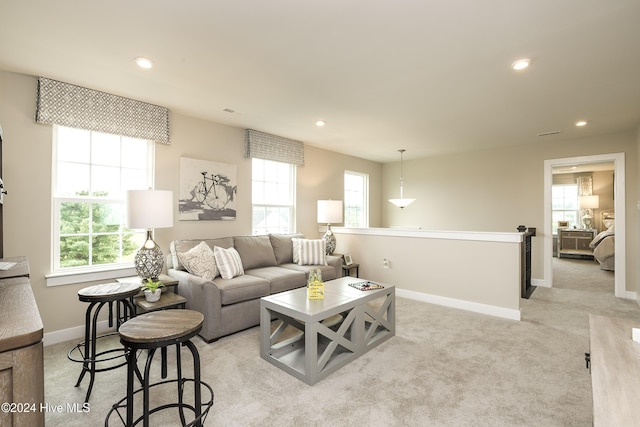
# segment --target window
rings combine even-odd
[[[344,176],[344,226],[352,228],[368,228],[368,175],[356,172],[345,171]]]
[[[142,230],[130,230],[126,228],[125,196],[128,189],[142,189],[152,187],[153,142],[97,132],[53,125],[53,132],[53,248],[53,272],[71,272],[77,270],[100,270],[110,266],[132,263],[138,248],[144,243],[146,233]]]
[[[290,233],[294,231],[295,185],[296,166],[292,164],[254,158],[252,158],[252,203],[253,207],[252,226],[254,235],[273,233]]]
[[[578,184],[566,184],[564,185],[552,185],[552,230],[555,235],[557,233],[558,225],[558,221],[567,221],[570,227],[579,226]]]

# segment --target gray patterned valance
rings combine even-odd
[[[56,124],[69,127],[79,128],[155,141],[169,144],[169,124],[168,109],[166,108],[74,85],[40,77],[38,81],[38,94],[37,99],[36,122],[47,124]]]
[[[245,158],[257,158],[293,164],[300,166],[304,166],[304,145],[302,142],[281,137],[250,129],[247,129],[245,143]]]

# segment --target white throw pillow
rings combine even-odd
[[[188,272],[195,275],[203,278],[207,280],[213,280],[218,274],[214,254],[210,247],[203,241],[193,248],[184,253],[178,253],[177,256],[183,266],[184,265]]]
[[[300,243],[299,245],[300,238],[292,238],[291,241],[292,241],[293,257],[293,263],[297,264],[299,263]]]
[[[323,239],[310,240],[312,239],[299,239],[299,256],[298,265],[327,265],[326,258],[326,241]]]
[[[221,276],[224,279],[231,279],[238,276],[244,275],[244,272],[241,259],[239,254],[235,248],[230,248],[226,249],[216,246],[214,248],[214,255],[217,266]]]

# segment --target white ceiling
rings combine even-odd
[[[398,148],[406,148],[405,159],[466,150],[476,150],[613,133],[636,129],[640,122],[640,0],[624,0],[306,0],[107,0],[0,0],[0,69],[52,78],[168,107],[172,111],[244,128],[251,128],[303,141],[308,144],[381,162],[399,161]],[[533,59],[530,69],[516,73],[508,66],[521,56]],[[152,70],[139,70],[132,60],[138,56],[150,57],[156,65]],[[591,123],[582,129],[573,125],[580,118]],[[558,130],[560,135],[541,137],[535,135]],[[314,126],[317,119],[328,121],[324,128]]]

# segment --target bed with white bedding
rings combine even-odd
[[[615,215],[613,211],[606,210],[602,212],[601,211],[602,223],[606,230],[600,233],[594,238],[589,246],[593,249],[595,258],[600,264],[602,270],[615,271]]]

